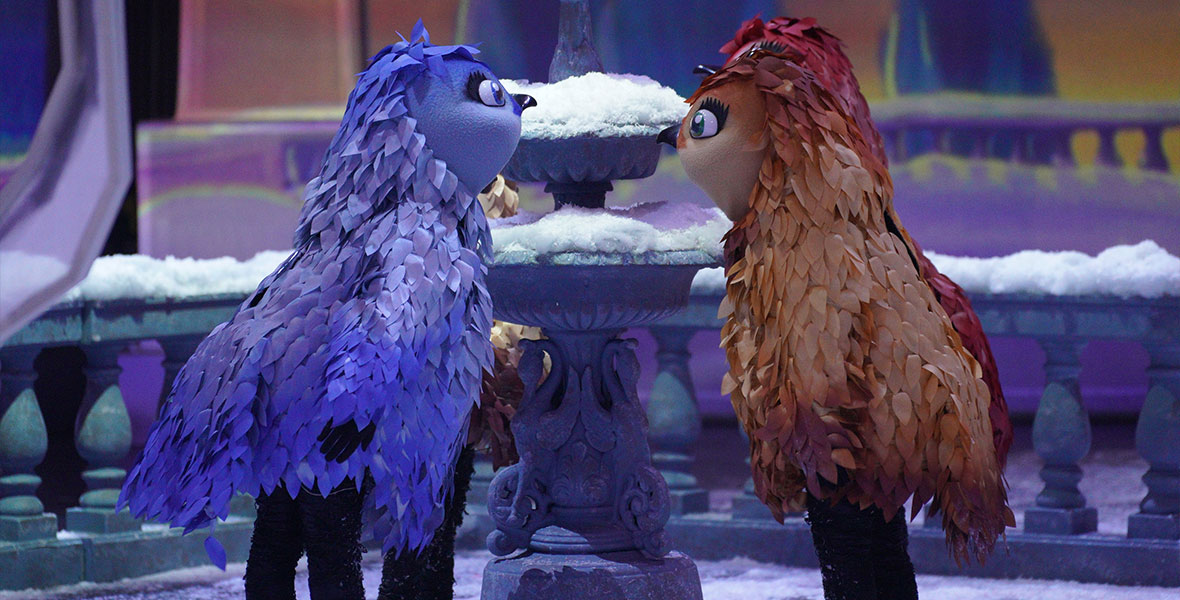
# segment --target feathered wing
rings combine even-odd
[[[943,513],[949,543],[956,558],[983,557],[1012,518],[992,440],[988,411],[990,398],[977,363],[963,347],[948,318],[917,271],[901,239],[888,231],[883,210],[892,188],[887,173],[842,119],[839,103],[781,60],[768,58],[763,61],[788,73],[754,78],[768,95],[768,123],[776,151],[768,154],[751,197],[751,211],[727,236],[730,259],[722,336],[731,370],[725,388],[750,436],[756,485],[775,515],[798,506],[804,489],[819,497],[879,506],[890,518],[913,495],[915,508],[932,497]]]
[[[229,321],[216,327],[198,346],[193,355],[179,371],[139,459],[126,478],[118,504],[129,506],[135,516],[164,521],[189,531],[209,525],[213,519],[227,517],[229,499],[234,490],[250,491],[253,479],[253,452],[245,440],[258,436],[257,420],[267,415],[256,405],[264,362],[273,359],[278,348],[270,344],[273,331],[286,329],[281,318],[255,319],[256,302],[269,286],[286,279],[299,256],[295,253],[265,280]]]
[[[933,291],[939,304],[947,314],[963,345],[978,362],[982,371],[982,377],[989,391],[990,401],[988,411],[997,458],[1001,469],[1005,469],[1007,457],[1014,439],[1014,432],[999,376],[997,365],[981,322],[964,290],[955,282],[940,272],[923,253],[919,245],[910,239],[918,263],[921,276]]]
[[[121,498],[136,514],[195,530],[226,516],[233,491],[255,494],[282,487],[293,497],[303,487],[325,494],[349,478],[359,486],[367,472],[376,484],[366,503],[374,513],[374,531],[388,549],[424,548],[442,519],[454,462],[464,442],[469,413],[478,395],[480,373],[490,362],[490,301],[482,284],[485,268],[476,252],[463,246],[453,224],[448,235],[430,236],[447,222],[434,208],[407,202],[362,224],[358,238],[387,240],[370,252],[347,245],[298,251],[258,288],[229,322],[214,330],[180,372],[140,460],[129,475]],[[355,452],[342,463],[326,461],[317,439],[324,428],[351,420],[361,427],[377,424],[368,452]],[[486,234],[482,218],[459,220],[472,239]],[[405,224],[403,236],[380,236],[375,232],[399,227]]]

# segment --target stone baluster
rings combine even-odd
[[[987,158],[989,151],[989,142],[991,135],[989,131],[982,129],[969,129],[968,134],[971,141],[969,153],[970,158],[978,160]]]
[[[191,356],[203,338],[199,336],[178,336],[162,338],[157,340],[163,351],[164,357],[162,363],[164,374],[163,384],[157,407],[157,412],[161,410],[171,391],[172,386],[179,371]]]
[[[752,476],[747,477],[739,493],[733,498],[731,512],[734,518],[755,519],[767,519],[772,518],[772,514],[763,502],[757,497]],[[744,462],[747,474],[751,472],[751,459],[749,455],[749,438],[739,423],[738,431],[744,441],[745,455]]]
[[[1096,531],[1097,510],[1086,506],[1086,499],[1077,487],[1083,476],[1078,462],[1088,454],[1091,444],[1091,429],[1087,413],[1081,399],[1078,382],[1080,370],[1080,351],[1085,342],[1042,339],[1038,341],[1046,354],[1045,372],[1047,384],[1035,415],[1033,426],[1034,449],[1045,463],[1039,474],[1045,486],[1036,499],[1036,506],[1025,511],[1025,532],[1055,534],[1080,534]]]
[[[1097,128],[1097,132],[1099,139],[1099,146],[1096,161],[1099,166],[1116,167],[1121,166],[1121,162],[1115,143],[1115,137],[1117,129],[1109,127]]]
[[[896,130],[882,128],[880,132],[887,157],[894,162],[898,162],[898,134]]]
[[[0,542],[15,542],[56,537],[57,519],[53,514],[45,513],[43,503],[34,495],[42,480],[34,472],[34,468],[44,459],[48,445],[47,429],[33,387],[36,376],[33,364],[40,348],[6,348],[0,357]]]
[[[1023,164],[1029,163],[1033,155],[1032,147],[1033,143],[1033,137],[1029,131],[1024,129],[1012,129],[1011,134],[1012,144],[1009,159],[1012,163]]]
[[[941,154],[955,154],[955,143],[957,131],[949,127],[939,127],[931,130],[934,142],[934,151]]]
[[[658,343],[657,356],[658,368],[646,412],[649,425],[649,437],[654,447],[652,462],[661,472],[669,487],[673,514],[708,512],[708,492],[700,487],[691,470],[693,459],[690,453],[700,437],[701,420],[688,363],[690,356],[688,344],[697,330],[692,328],[668,327],[651,327],[651,332]]]
[[[1129,517],[1128,536],[1134,538],[1180,539],[1180,445],[1177,441],[1180,437],[1180,342],[1165,343],[1158,342],[1146,344],[1150,358],[1148,373],[1150,387],[1139,418],[1136,433],[1136,445],[1140,454],[1150,466],[1143,480],[1149,490],[1140,505],[1140,512]]]
[[[126,511],[115,512],[115,505],[126,473],[122,465],[130,449],[132,438],[130,419],[118,382],[121,370],[117,358],[124,345],[116,343],[98,343],[83,346],[88,361],[84,371],[86,378],[86,391],[75,426],[75,442],[79,455],[87,461],[89,468],[81,474],[88,490],[80,497],[80,507],[68,508],[66,517],[67,529],[95,533],[111,533],[138,530],[141,524]]]
[[[477,453],[474,460],[474,468],[467,497],[469,504],[486,505],[488,500],[488,490],[495,473],[491,457],[481,453]],[[481,511],[469,509],[469,512],[476,513]]]
[[[1145,142],[1142,168],[1147,170],[1169,172],[1169,164],[1163,148],[1163,127],[1158,125],[1144,126],[1142,130],[1145,136]]]
[[[910,158],[907,146],[909,136],[907,131],[899,129],[895,131],[887,138],[893,150],[892,160],[896,163],[904,163]]]
[[[1062,167],[1073,167],[1077,163],[1074,159],[1072,147],[1072,140],[1073,130],[1066,128],[1053,130],[1047,133],[1047,135],[1050,145],[1050,161],[1053,166]]]

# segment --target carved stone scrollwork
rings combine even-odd
[[[488,549],[495,555],[504,556],[518,549],[526,548],[534,532],[552,521],[548,509],[550,502],[543,488],[538,486],[535,478],[528,478],[525,482],[525,469],[518,463],[501,470],[492,481],[488,496],[488,511],[498,527],[488,537]]]
[[[488,537],[488,549],[499,556],[520,549],[565,554],[637,550],[651,559],[662,557],[668,550],[663,528],[670,515],[669,491],[660,473],[651,466],[646,438],[645,419],[635,389],[639,366],[630,342],[615,338],[616,330],[583,332],[552,331],[549,339],[526,343],[519,369],[526,392],[512,423],[521,462],[497,475],[489,492],[489,510],[498,529]],[[540,382],[544,354],[552,361],[549,377]]]
[[[552,500],[540,474],[544,466],[553,464],[552,450],[565,438],[558,438],[564,422],[552,416],[564,414],[561,410],[553,411],[548,410],[563,387],[560,374],[564,368],[563,356],[552,342],[521,340],[525,351],[517,368],[525,389],[524,397],[511,425],[521,459],[519,463],[501,470],[493,479],[489,489],[487,507],[498,529],[490,533],[487,541],[490,552],[500,557],[527,546],[536,530],[553,523],[549,510]],[[550,376],[538,386],[543,370],[543,349],[548,349],[552,365]],[[564,430],[566,438],[572,430],[572,420],[569,429]]]
[[[667,485],[661,474],[650,465],[650,452],[646,439],[646,417],[642,410],[635,390],[639,372],[639,364],[634,351],[634,341],[616,339],[609,342],[603,355],[604,391],[610,402],[615,424],[622,438],[643,441],[620,450],[616,459],[623,472],[619,473],[621,485],[616,502],[618,517],[624,527],[630,532],[637,549],[650,558],[659,558],[668,552],[668,542],[663,529],[670,516],[671,504]]]
[[[649,558],[658,558],[666,554],[669,549],[667,536],[663,529],[670,515],[670,505],[666,483],[658,471],[648,465],[635,471],[627,480],[618,501],[618,514],[624,526],[631,531],[633,540],[640,551]]]

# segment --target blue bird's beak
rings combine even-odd
[[[681,125],[679,123],[664,129],[657,135],[657,142],[667,144],[675,148],[677,144],[677,141]]]
[[[693,73],[697,75],[708,76],[714,74],[721,67],[714,65],[699,64],[693,69]]]
[[[536,101],[533,97],[526,94],[516,94],[512,96],[522,110],[538,105]]]

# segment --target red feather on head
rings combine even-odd
[[[861,92],[850,62],[843,50],[843,43],[811,18],[777,17],[765,22],[756,17],[743,22],[732,39],[719,49],[731,61],[758,44],[779,44],[788,53],[798,55],[805,66],[814,73],[820,84],[843,101],[876,158],[884,165],[888,165],[883,138],[872,122],[868,103]],[[995,361],[981,323],[963,289],[949,278],[939,272],[914,241],[910,238],[911,249],[921,275],[932,289],[940,304],[948,315],[964,346],[981,366],[983,377],[991,395],[989,415],[998,462],[1003,469],[1014,435]]]

